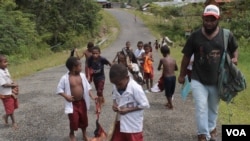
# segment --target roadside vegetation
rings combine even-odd
[[[14,79],[20,78],[49,67],[57,66],[65,63],[65,59],[70,55],[69,51],[73,48],[77,47],[81,51],[86,45],[88,41],[92,41],[96,44],[102,41],[105,36],[111,36],[107,42],[111,42],[115,38],[112,35],[118,32],[119,28],[118,24],[111,15],[103,10],[100,5],[93,1],[71,0],[49,0],[51,1],[43,0],[20,0],[16,1],[12,0],[0,0],[0,53],[7,55],[9,62],[9,69]],[[103,43],[102,47],[106,47]]]
[[[14,79],[18,79],[29,75],[47,68],[63,65],[70,54],[70,51],[74,46],[71,47],[57,52],[53,52],[49,54],[42,56],[41,57],[37,59],[31,60],[21,63],[16,64],[11,61],[9,61],[9,71],[11,72],[12,76]],[[96,37],[91,38],[86,38],[83,36],[79,37],[75,37],[82,40],[79,44],[79,46],[75,46],[78,48],[79,52],[82,52],[85,48],[86,50],[87,42],[90,40],[94,42],[96,44],[100,43],[102,40],[107,39],[102,45],[100,45],[101,48],[105,48],[109,44],[115,40],[119,31],[119,24],[115,18],[109,13],[104,10],[101,10],[100,13],[103,17],[101,22],[100,25],[104,28],[100,28],[103,30],[100,30]],[[9,58],[11,57],[10,55]]]
[[[171,49],[171,55],[177,59],[179,65],[180,67],[182,56],[181,51],[186,41],[185,33],[189,31],[193,31],[202,25],[201,14],[203,10],[204,6],[203,4],[190,4],[183,7],[160,7],[156,5],[152,5],[148,11],[149,12],[143,12],[139,10],[131,10],[132,13],[135,14],[142,19],[151,31],[154,36],[159,40],[164,36],[168,36],[174,43]],[[243,1],[243,3],[238,3],[226,4],[222,6],[222,15],[220,25],[221,27],[230,29],[234,34],[237,39],[239,46],[239,57],[238,66],[245,76],[247,81],[250,80],[250,74],[247,72],[250,68],[249,62],[250,60],[250,33],[248,32],[250,28],[250,10],[246,8],[250,6],[250,1]],[[233,103],[227,104],[225,102],[221,102],[220,107],[219,121],[223,124],[250,124],[249,113],[250,106],[249,104],[249,96],[250,90],[247,86],[246,90],[238,94],[238,96],[234,99]]]

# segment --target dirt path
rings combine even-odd
[[[20,107],[15,114],[17,122],[19,126],[19,130],[13,132],[11,128],[7,128],[3,125],[3,121],[0,122],[0,141],[67,141],[68,137],[69,129],[67,116],[64,113],[64,102],[62,97],[56,95],[55,92],[57,84],[60,78],[67,70],[64,65],[47,69],[36,73],[30,76],[18,80],[20,87]],[[173,111],[167,110],[164,105],[167,101],[162,93],[155,93],[147,94],[151,107],[145,111],[144,133],[145,141],[192,141],[196,140],[196,128],[194,120],[194,108],[191,96],[191,94],[185,102],[179,97],[180,85],[177,85],[174,101],[174,105],[175,107]],[[121,31],[116,41],[107,48],[102,51],[102,56],[106,57],[108,60],[112,61],[117,51],[124,47],[126,41],[130,41],[134,49],[136,49],[136,43],[140,40],[144,42],[152,41],[152,44],[155,39],[139,19],[138,18],[136,24],[134,21],[134,16],[126,12],[115,9],[109,9],[108,11],[110,12],[117,18],[121,25]],[[111,108],[111,94],[112,86],[109,81],[108,77],[109,67],[105,67],[106,75],[105,94],[106,103],[101,114],[100,122],[104,129],[108,132],[115,115]],[[92,100],[89,115],[89,126],[87,130],[89,136],[93,136],[93,132],[95,128],[95,121],[96,117],[94,113],[94,103]],[[161,56],[158,52],[154,51],[155,66],[155,83],[160,76],[160,72],[156,70],[156,66],[158,65],[158,61]],[[77,133],[77,139],[81,139],[80,129]],[[4,111],[2,106],[0,106],[0,114],[2,115]]]

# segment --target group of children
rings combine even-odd
[[[111,66],[109,74],[110,81],[113,85],[113,89],[112,94],[113,104],[112,108],[118,115],[113,136],[112,137],[112,141],[143,141],[143,136],[142,132],[143,124],[143,110],[150,107],[149,102],[145,93],[148,93],[153,85],[154,70],[153,65],[154,60],[153,57],[152,46],[148,43],[144,44],[142,41],[138,41],[136,50],[135,51],[131,48],[131,44],[128,40],[123,48],[116,55],[111,64],[105,57],[101,56],[101,51],[99,47],[93,45],[93,43],[88,43],[87,49],[80,56],[76,50],[76,57],[71,56],[66,63],[69,72],[64,75],[59,82],[57,90],[57,94],[62,96],[66,99],[65,112],[69,115],[70,125],[70,139],[75,140],[74,132],[77,128],[81,128],[83,132],[83,138],[87,141],[86,133],[86,129],[88,125],[87,114],[86,109],[89,109],[89,96],[94,100],[97,99],[100,104],[104,104],[104,98],[103,93],[105,81],[104,65],[108,65]],[[164,82],[165,94],[167,98],[167,102],[166,107],[173,110],[172,97],[174,93],[176,80],[175,71],[178,70],[175,59],[170,56],[170,49],[165,45],[160,48],[163,57],[159,60],[158,71],[163,67],[162,76]],[[79,60],[84,56],[86,60],[85,65],[85,76],[81,71],[81,64]],[[97,93],[97,97],[93,96],[91,92],[91,88],[90,84],[93,80]],[[78,108],[83,104],[87,105],[82,111]],[[145,82],[146,86],[146,90],[144,91],[143,86]],[[159,47],[156,40],[156,49],[158,49]],[[140,82],[138,78],[142,78]]]
[[[55,93],[65,98],[65,112],[68,116],[70,130],[69,137],[71,141],[75,141],[76,139],[74,133],[79,127],[82,131],[84,141],[89,140],[86,135],[86,129],[88,125],[88,120],[87,111],[90,106],[90,99],[97,101],[100,105],[104,105],[104,98],[103,93],[105,81],[104,65],[108,65],[111,66],[109,74],[110,81],[113,85],[112,97],[113,101],[112,109],[118,116],[112,139],[112,141],[143,141],[143,135],[142,131],[143,125],[143,115],[144,109],[150,107],[149,102],[145,93],[149,91],[153,84],[153,77],[154,73],[152,48],[150,44],[144,44],[140,40],[137,44],[137,49],[133,51],[128,40],[122,51],[118,52],[115,58],[119,59],[117,64],[114,58],[113,63],[109,62],[105,57],[101,56],[101,50],[91,42],[89,42],[87,48],[80,56],[76,48],[74,49],[65,64],[68,70],[60,79]],[[16,96],[18,93],[18,85],[11,80],[7,67],[7,59],[4,55],[0,55],[0,98],[2,99],[6,113],[3,117],[6,124],[8,124],[8,119],[10,116],[14,128],[17,128],[14,117],[14,111],[18,106]],[[174,73],[177,69],[176,61],[168,55],[171,53],[167,45],[160,48],[161,52],[164,57],[160,60],[158,70],[163,66],[162,74],[164,78],[165,93],[168,101],[166,105],[168,108],[173,109],[172,96],[174,92],[176,79]],[[134,70],[141,72],[141,76],[146,85],[146,91],[144,91],[143,86],[144,83],[140,83],[131,74]],[[97,92],[97,96],[93,96],[90,83],[93,82]],[[85,73],[82,72],[82,64],[80,60],[85,55]],[[134,69],[136,65],[138,69]]]

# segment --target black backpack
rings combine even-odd
[[[231,59],[227,51],[228,40],[230,32],[228,29],[223,29],[224,39],[224,51],[219,68],[218,86],[220,99],[228,103],[232,101],[235,96],[237,96],[237,94],[245,89],[246,89],[246,81],[244,76],[234,63],[232,63]]]

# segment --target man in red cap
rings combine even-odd
[[[192,92],[195,104],[195,114],[197,127],[198,141],[216,141],[216,125],[218,114],[219,99],[217,83],[218,79],[218,70],[222,54],[224,50],[223,33],[223,29],[218,26],[220,18],[220,11],[218,7],[214,5],[209,5],[205,7],[202,17],[203,23],[202,27],[193,32],[188,39],[182,51],[183,55],[180,72],[178,79],[179,83],[183,84],[189,62],[193,53],[194,55],[194,59],[191,78],[191,84]],[[232,60],[236,65],[238,57],[238,54],[237,50],[238,46],[234,36],[230,33],[228,41],[228,45],[227,49],[232,58]]]

